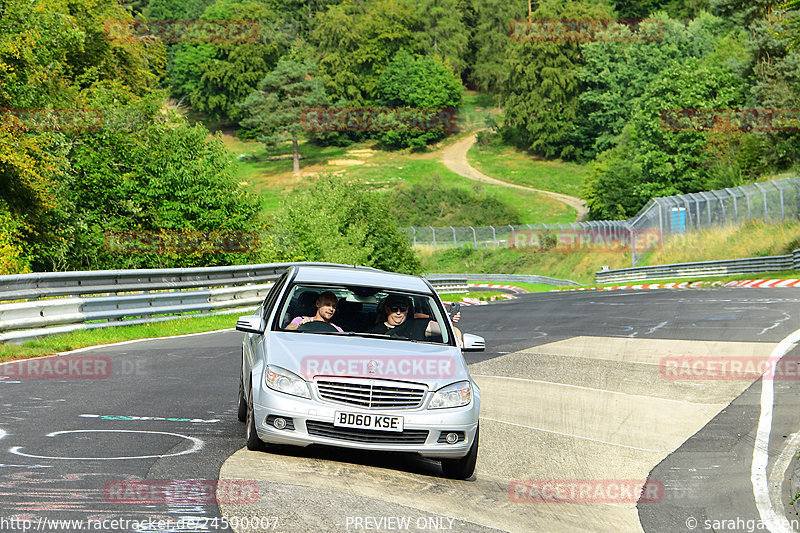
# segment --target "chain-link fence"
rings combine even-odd
[[[631,252],[633,266],[641,255],[662,244],[668,236],[716,226],[737,225],[753,219],[776,222],[788,219],[800,219],[800,178],[787,178],[778,180],[719,190],[651,199],[633,218],[623,221],[598,221],[563,224],[535,224],[477,227],[411,227],[403,229],[415,247],[437,249],[460,247],[482,248],[511,247],[535,247],[543,250],[578,251],[614,250]]]

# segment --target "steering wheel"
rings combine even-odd
[[[302,324],[297,328],[297,331],[306,332],[339,332],[332,324],[322,321],[313,320]]]

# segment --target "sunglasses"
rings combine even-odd
[[[404,306],[392,305],[394,306],[389,306],[390,310],[393,312],[405,312],[408,310],[408,306]]]

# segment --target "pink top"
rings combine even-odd
[[[291,324],[295,324],[300,325],[303,319],[314,319],[314,317],[307,317],[299,316],[297,317],[291,321]],[[331,322],[325,322],[336,328],[338,332],[343,332],[343,329]]]

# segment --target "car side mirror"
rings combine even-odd
[[[483,337],[471,334],[465,333],[463,335],[463,341],[464,345],[462,349],[464,351],[485,351],[485,340]]]
[[[236,324],[236,330],[248,333],[263,334],[265,330],[265,325],[264,321],[260,316],[252,315],[248,315],[239,317]]]

